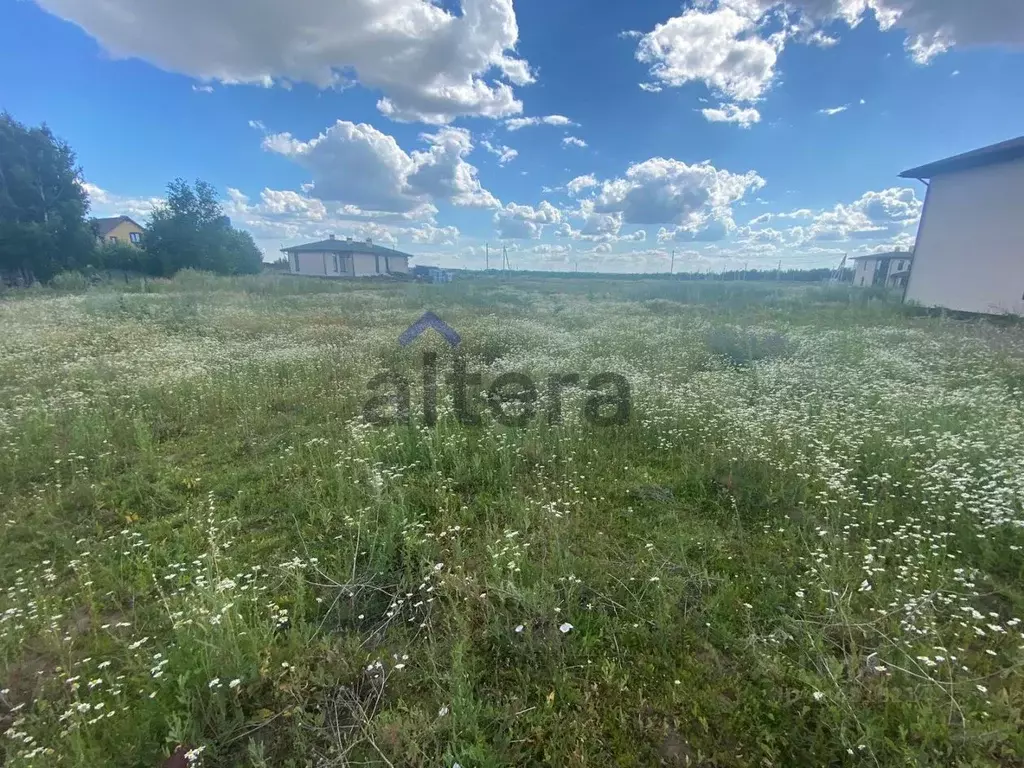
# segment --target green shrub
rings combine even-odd
[[[90,279],[80,271],[68,271],[56,274],[49,282],[50,287],[60,291],[82,291],[88,289],[91,284]]]

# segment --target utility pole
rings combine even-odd
[[[778,263],[777,269],[776,278],[777,281],[781,279],[781,258]]]
[[[489,272],[489,243],[485,243],[485,270]]]
[[[674,271],[675,249],[673,248],[671,253],[670,274],[671,275],[672,275]]]

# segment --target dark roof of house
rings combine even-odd
[[[1024,136],[1020,137],[958,155],[905,171],[900,174],[900,178],[917,179],[930,179],[938,175],[967,170],[1024,158]]]
[[[851,260],[856,261],[871,259],[882,260],[898,259],[913,260],[913,253],[908,251],[895,251],[891,252],[873,253],[852,257]]]
[[[363,241],[331,238],[329,239],[282,249],[284,253],[299,252],[321,252],[348,253],[353,252],[413,258],[409,254]]]
[[[101,237],[105,236],[123,222],[127,221],[141,228],[139,224],[129,217],[124,215],[120,216],[104,218],[96,218],[92,220],[92,223],[97,235]]]

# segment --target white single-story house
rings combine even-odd
[[[290,274],[336,278],[387,275],[408,275],[410,254],[373,244],[372,240],[361,241],[348,238],[341,240],[332,235],[327,240],[281,249],[288,256]]]
[[[899,175],[903,178],[921,180],[928,186],[914,252],[914,263],[906,286],[904,300],[925,306],[988,314],[1024,314],[1024,136],[906,171]]]
[[[911,266],[914,255],[908,252],[894,251],[892,252],[869,254],[858,256],[851,258],[855,262],[854,283],[855,287],[869,287],[875,285],[880,285],[888,287],[899,287],[903,285],[902,280]]]

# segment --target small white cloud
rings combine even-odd
[[[588,146],[586,142],[578,137],[572,136],[568,136],[564,138],[563,137],[562,142],[563,146],[575,146],[581,148],[585,148]]]
[[[865,105],[866,104],[866,100],[862,98],[862,99],[859,100],[859,104],[861,105]]]
[[[758,110],[754,108],[743,108],[736,104],[725,104],[716,109],[709,108],[701,110],[703,116],[710,122],[719,122],[736,123],[742,128],[748,128],[762,119]]]
[[[806,38],[806,42],[810,44],[825,48],[833,47],[839,43],[839,38],[827,34],[821,30],[817,30]]]
[[[589,174],[582,176],[578,176],[567,183],[566,188],[569,193],[574,196],[578,195],[584,189],[598,186],[599,182],[593,174]]]
[[[639,83],[639,88],[644,91],[652,93],[659,93],[663,90],[662,86],[652,83],[647,82]]]
[[[554,114],[540,117],[513,118],[505,121],[505,125],[508,130],[513,131],[526,127],[542,125],[561,126],[565,127],[572,126],[577,126],[579,125],[563,115]]]
[[[82,187],[89,197],[93,215],[106,216],[128,215],[140,221],[151,214],[154,209],[162,205],[165,201],[161,198],[156,197],[144,198],[134,198],[113,193],[103,189],[98,186],[88,182],[83,182]]]
[[[954,70],[951,74],[952,77],[956,77],[956,76],[960,75],[960,70]]]
[[[262,121],[258,120],[249,120],[248,123],[249,127],[262,132],[266,132],[266,127]]]
[[[823,114],[829,116],[833,116],[837,114],[841,113],[845,111],[849,108],[849,104],[837,107],[820,109],[818,114]]]
[[[192,92],[210,93],[214,93],[214,89],[212,85],[205,84],[203,85],[198,85],[192,84]]]
[[[487,140],[481,140],[480,144],[484,149],[498,158],[498,162],[502,166],[518,157],[518,151],[505,145],[495,145]]]

